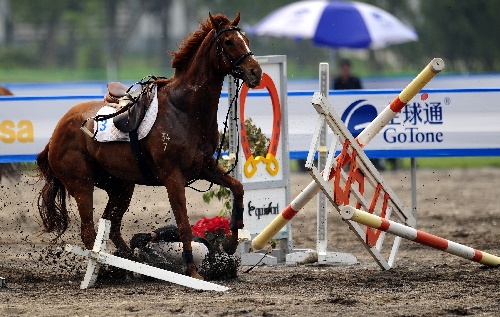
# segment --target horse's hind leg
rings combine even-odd
[[[80,215],[81,223],[81,237],[84,244],[85,248],[90,250],[93,248],[96,236],[93,218],[93,194],[94,188],[93,183],[89,182],[85,184],[82,182],[65,182],[65,186],[69,194],[75,199],[78,209]]]
[[[113,185],[109,185],[104,188],[108,195],[108,202],[102,217],[111,221],[110,238],[118,250],[126,253],[127,255],[130,251],[130,248],[121,236],[121,224],[124,213],[127,211],[133,194],[135,185],[133,184],[123,183],[113,183]]]

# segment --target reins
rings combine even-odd
[[[232,107],[236,107],[238,98],[242,85],[239,81],[245,73],[240,70],[239,66],[243,61],[243,60],[249,56],[254,55],[253,51],[248,51],[235,60],[227,53],[222,44],[219,37],[222,34],[229,31],[238,31],[242,30],[238,27],[230,27],[214,32],[214,36],[217,46],[217,50],[220,49],[225,58],[230,62],[233,67],[231,73],[235,79],[236,87],[236,93],[230,103],[224,123],[224,128],[219,146],[217,152],[216,161],[219,162],[228,126],[229,115]],[[240,149],[239,130],[238,124],[236,124],[238,135],[236,158],[235,162],[232,166],[223,176],[230,174],[234,169],[238,163],[239,149]],[[198,192],[208,192],[213,186],[214,182],[212,180],[207,190],[200,190],[191,186],[195,182],[200,179],[193,179],[188,182],[186,186]],[[235,111],[235,117],[231,119],[237,122],[239,120],[237,116],[237,111]],[[218,164],[216,164],[214,168],[214,174],[216,174]]]
[[[239,82],[240,78],[234,77],[235,82],[236,86],[236,93],[230,102],[226,115],[224,123],[224,127],[220,142],[218,148],[216,158],[216,162],[219,162],[225,140],[226,132],[227,134],[229,115],[233,106],[236,107],[238,99],[239,94],[242,86]],[[239,129],[238,124],[236,124],[238,138],[237,142],[238,146],[237,145],[236,156],[235,161],[231,168],[223,174],[224,176],[230,174],[235,168],[238,162],[239,152],[240,148]],[[207,190],[200,190],[191,186],[195,182],[200,179],[194,179],[189,181],[186,186],[198,192],[206,192],[210,190],[213,186],[214,182],[212,180]],[[234,111],[235,116],[231,119],[238,123],[239,119],[237,115],[237,111]],[[216,164],[214,170],[214,175],[217,169],[218,164]]]

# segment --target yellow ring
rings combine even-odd
[[[247,178],[251,178],[255,173],[257,169],[257,165],[258,161],[255,159],[253,155],[251,155],[246,161],[244,165],[244,173]],[[248,169],[251,164],[251,168],[252,167],[250,171]]]
[[[266,168],[269,174],[273,176],[276,176],[279,170],[279,164],[277,160],[273,154],[269,153],[267,153],[266,158]],[[272,165],[274,165],[274,168],[272,168]]]

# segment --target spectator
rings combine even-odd
[[[362,89],[362,87],[360,79],[356,77],[351,74],[351,62],[347,59],[340,60],[338,65],[340,70],[340,74],[334,78],[331,85],[331,89],[338,90],[358,89]],[[304,165],[305,167],[306,160],[298,160],[299,166],[300,171],[306,171]],[[377,168],[380,168],[379,160],[371,160]]]
[[[337,90],[363,89],[362,87],[360,79],[351,73],[351,61],[347,59],[343,59],[339,61],[339,65],[340,74],[336,77],[334,79],[332,83],[332,89]],[[384,163],[382,159],[371,159],[371,160],[375,167],[379,170],[384,170]]]
[[[350,61],[346,59],[342,59],[339,63],[340,75],[334,79],[332,89],[337,90],[358,89],[362,89],[361,83],[359,79],[351,74],[351,65]]]

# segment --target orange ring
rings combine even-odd
[[[253,89],[262,89],[266,88],[270,95],[273,109],[273,125],[271,139],[266,158],[270,156],[275,157],[277,151],[280,138],[281,126],[281,108],[278,93],[275,85],[271,77],[264,72],[260,85]],[[247,134],[246,130],[244,114],[245,104],[247,95],[250,88],[245,83],[241,89],[240,100],[240,123],[241,127],[240,132],[242,148],[246,159],[249,160],[252,156]],[[252,163],[253,172],[245,173],[253,175],[256,169],[256,163]]]

